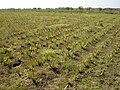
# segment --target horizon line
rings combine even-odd
[[[35,8],[38,9],[38,8],[45,9],[49,9],[47,8],[51,9],[61,8],[65,8],[69,6],[66,6],[64,7],[53,7],[55,8],[51,7],[46,7],[46,8],[38,7],[21,7],[23,8],[17,7],[19,8],[14,7],[4,8],[0,8],[1,9],[31,9]],[[71,8],[75,9],[80,7],[85,8],[100,8],[104,9],[107,8],[120,9],[120,7],[82,7],[84,6],[72,7],[70,5],[69,8]]]

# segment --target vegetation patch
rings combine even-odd
[[[52,10],[48,11],[36,10],[4,10],[0,11],[0,71],[0,90],[18,90],[16,89],[23,90],[120,90],[120,73],[119,69],[120,67],[119,58],[120,46],[119,48],[120,28],[120,15],[115,13],[111,12],[113,14],[105,13],[99,13],[103,11],[102,10],[98,13],[88,13],[93,9],[89,8],[88,10],[80,7],[79,9],[83,9],[83,11],[75,11],[71,8],[65,8],[70,10],[69,11],[61,10],[62,11]]]

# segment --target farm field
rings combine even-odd
[[[120,30],[120,14],[113,14],[91,13],[56,12],[34,11],[0,11],[0,90],[120,90]]]

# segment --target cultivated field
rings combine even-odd
[[[111,14],[89,13],[65,12],[61,12],[23,11],[1,11],[0,14],[0,90],[120,90],[120,47],[120,14]]]

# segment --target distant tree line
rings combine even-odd
[[[117,13],[115,14],[120,14],[120,8],[95,8],[89,7],[85,8],[81,6],[77,7],[79,8],[66,7],[52,8],[44,8],[46,9],[39,8],[33,7],[35,8],[26,8],[22,9],[18,8],[19,9],[11,8],[6,9],[9,10],[35,10],[48,11],[62,11],[62,12],[66,11],[70,11],[83,12],[89,12],[102,13],[107,13],[112,14]],[[1,10],[7,10],[5,9],[0,9]]]
[[[84,13],[88,12],[86,13],[90,12],[101,13],[116,14],[120,14],[120,8],[94,8],[90,7],[84,8],[81,6],[77,7],[79,8],[65,7],[61,7],[53,9],[54,8],[47,8],[43,10],[54,11],[64,11],[62,12],[67,11],[71,11],[82,12],[86,12]]]

